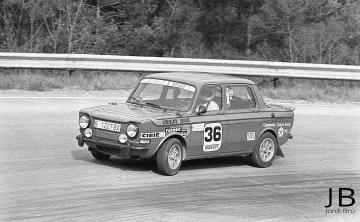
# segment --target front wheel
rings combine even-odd
[[[162,173],[166,175],[172,176],[177,174],[181,166],[183,156],[182,149],[182,145],[181,143],[178,139],[172,138],[164,142],[160,148],[157,153],[157,164],[158,170]]]
[[[92,155],[95,159],[103,161],[108,160],[110,157],[110,155],[99,152],[93,149],[92,148],[91,153]]]
[[[278,144],[274,135],[268,132],[266,132],[260,137],[256,144],[256,146],[253,152],[250,156],[250,159],[253,164],[258,167],[265,168],[271,166],[274,159],[276,155]]]

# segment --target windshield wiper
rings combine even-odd
[[[164,108],[159,105],[154,103],[148,102],[147,102],[143,104],[146,105],[152,106],[158,108]]]
[[[183,116],[179,111],[175,111],[177,112],[175,113],[177,117],[183,117]]]
[[[162,109],[165,111],[172,110],[161,106],[160,105],[148,102],[145,103],[144,104],[144,105],[148,105],[154,107]],[[182,117],[183,115],[178,112],[180,111],[176,111],[175,113],[177,116],[178,117]]]
[[[149,102],[145,102],[147,103],[144,103],[144,105],[148,105],[153,107],[162,109],[166,111],[168,110],[168,109],[157,104]]]
[[[142,104],[141,100],[132,96],[128,99],[131,99],[135,101],[137,105],[138,104]]]

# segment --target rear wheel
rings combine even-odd
[[[255,166],[263,168],[271,166],[276,154],[278,148],[278,144],[274,135],[268,132],[266,132],[259,138],[256,144],[256,146],[253,152],[250,156],[251,161]]]
[[[159,171],[164,174],[169,176],[177,174],[181,166],[183,156],[182,149],[182,145],[181,143],[178,139],[172,138],[164,142],[160,148],[157,153],[157,166]]]
[[[99,160],[104,161],[109,159],[111,155],[105,154],[97,151],[93,149],[91,151],[92,156],[96,159]]]

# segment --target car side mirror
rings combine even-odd
[[[198,115],[203,114],[207,112],[207,108],[205,107],[206,106],[200,105],[197,110],[197,113]]]

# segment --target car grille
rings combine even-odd
[[[120,133],[110,131],[99,129],[94,129],[94,136],[98,138],[109,140],[113,140],[117,141],[119,137]]]

